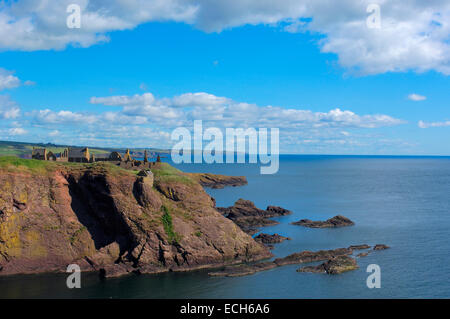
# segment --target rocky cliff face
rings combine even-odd
[[[270,253],[263,245],[256,242],[231,221],[216,211],[213,200],[202,188],[199,183],[164,163],[152,169],[155,177],[153,186],[134,173],[104,163],[90,164],[50,164],[42,170],[29,169],[26,165],[33,162],[24,162],[25,166],[16,163],[0,166],[0,275],[22,273],[33,273],[53,271],[65,271],[67,264],[78,263],[84,271],[99,271],[107,276],[115,276],[130,272],[151,273],[169,271],[181,271],[261,259],[270,257]]]

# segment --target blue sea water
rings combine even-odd
[[[83,298],[450,298],[450,157],[375,157],[353,156],[286,156],[281,156],[279,173],[272,175],[261,175],[257,164],[186,164],[176,165],[182,170],[192,172],[207,172],[231,175],[245,175],[249,181],[247,186],[207,190],[216,200],[218,206],[230,206],[239,198],[252,200],[260,209],[270,205],[277,205],[292,210],[295,214],[276,218],[280,225],[261,228],[264,233],[278,233],[293,239],[276,245],[273,252],[277,258],[304,250],[332,249],[357,244],[388,244],[391,249],[371,252],[367,257],[357,259],[360,269],[338,275],[296,273],[298,265],[286,266],[244,277],[230,278],[209,277],[206,271],[152,275],[129,276],[101,281],[93,274],[82,274],[82,289],[67,289],[65,283],[66,276],[53,274],[26,276],[0,277],[0,298],[45,298],[49,297],[66,298],[74,297]],[[305,218],[316,220],[324,220],[341,213],[355,222],[355,226],[333,229],[312,229],[291,225],[290,222]],[[369,264],[378,264],[381,269],[381,288],[369,289],[365,282],[370,274],[365,271]]]

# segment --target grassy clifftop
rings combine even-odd
[[[36,175],[47,175],[59,169],[75,169],[90,170],[100,172],[102,171],[117,175],[123,174],[134,175],[138,172],[136,171],[127,170],[107,162],[87,163],[58,162],[29,159],[24,159],[13,156],[0,156],[0,170],[9,172],[24,173],[28,173]]]

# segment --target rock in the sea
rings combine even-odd
[[[341,256],[334,257],[323,263],[317,266],[309,266],[303,267],[297,270],[299,272],[307,272],[322,273],[324,272],[328,274],[338,274],[349,271],[358,269],[359,267],[355,259],[345,255]]]
[[[339,227],[350,226],[354,225],[354,222],[353,222],[349,219],[341,215],[338,215],[325,221],[314,221],[307,219],[303,219],[299,221],[291,223],[294,225],[297,225],[312,228],[332,228]]]
[[[284,216],[292,214],[292,212],[291,211],[281,207],[277,206],[268,206],[266,210],[266,217],[273,217],[280,216]]]
[[[361,254],[360,252],[357,256],[358,258],[359,256],[359,258],[368,256],[369,253],[367,252],[363,252]]]
[[[286,240],[290,240],[290,238],[289,237],[285,237],[278,234],[273,234],[273,235],[262,233],[260,234],[254,238],[257,242],[260,242],[264,244],[273,244],[280,243]]]
[[[355,250],[362,250],[371,248],[372,247],[366,244],[362,244],[360,245],[353,245],[349,246],[350,249]]]
[[[236,277],[250,275],[258,272],[272,269],[278,266],[272,262],[261,262],[251,265],[246,265],[230,266],[221,271],[211,272],[209,274],[210,276],[231,277]]]
[[[215,189],[220,189],[229,186],[235,187],[238,186],[246,185],[248,184],[247,180],[245,176],[231,176],[221,175],[206,173],[185,173],[186,175],[200,183],[203,187],[207,187]]]
[[[307,263],[311,262],[331,260],[336,257],[350,255],[353,251],[345,247],[332,250],[323,250],[314,252],[312,251],[305,251],[289,255],[283,258],[278,258],[271,262],[262,262],[251,264],[247,264],[235,266],[228,266],[221,270],[210,273],[211,276],[243,276],[270,269],[286,265]]]
[[[253,234],[259,231],[258,228],[278,224],[276,221],[269,219],[271,217],[282,216],[290,214],[293,212],[283,208],[274,206],[268,206],[267,210],[263,210],[256,207],[252,201],[240,199],[232,206],[228,207],[217,207],[217,210],[225,216],[233,221],[245,232],[249,234]]]
[[[348,255],[352,254],[352,250],[348,248],[340,248],[332,250],[322,250],[314,252],[312,251],[305,251],[298,253],[294,253],[285,257],[275,259],[273,262],[280,266],[285,265],[306,263],[331,259],[336,256]]]
[[[374,246],[373,250],[382,250],[390,248],[390,247],[384,244],[378,244]]]

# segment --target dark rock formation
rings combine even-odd
[[[185,173],[186,175],[200,183],[203,187],[207,187],[216,189],[220,189],[229,186],[235,187],[238,186],[246,185],[248,184],[247,180],[245,176],[231,176],[221,175],[206,173]]]
[[[360,245],[353,245],[349,246],[350,249],[355,250],[362,250],[371,248],[372,247],[366,244],[362,244]]]
[[[241,265],[230,267],[226,267],[223,271],[210,272],[209,275],[211,276],[232,277],[236,277],[250,275],[258,272],[272,269],[277,267],[276,263],[270,262],[262,262],[251,265]]]
[[[289,237],[285,237],[278,234],[273,234],[273,235],[262,233],[260,234],[254,238],[256,240],[254,241],[260,242],[264,244],[273,244],[280,243],[286,240],[290,240],[290,238]]]
[[[360,252],[357,256],[358,258],[359,256],[359,258],[368,256],[369,253],[367,252],[363,252],[361,254]]]
[[[323,250],[315,252],[309,251],[305,251],[289,255],[283,258],[278,258],[271,262],[264,262],[234,266],[229,266],[219,271],[208,273],[212,276],[223,276],[227,277],[232,276],[232,277],[249,275],[258,272],[286,265],[307,263],[311,262],[329,260],[339,256],[344,256],[352,254],[352,250],[345,248],[341,248],[333,250]]]
[[[266,210],[266,217],[272,217],[279,216],[283,216],[292,214],[293,213],[289,210],[285,209],[281,207],[275,206],[268,206]]]
[[[338,227],[351,226],[355,224],[349,219],[341,215],[338,215],[325,221],[312,221],[308,219],[303,219],[299,221],[291,223],[294,225],[297,225],[312,228],[333,228]]]
[[[330,259],[336,256],[350,255],[353,251],[348,248],[340,248],[332,250],[321,250],[316,252],[310,251],[304,251],[299,253],[295,253],[287,256],[283,258],[278,258],[274,260],[274,264],[275,263],[280,266],[285,265],[306,263],[319,261],[326,260]]]
[[[261,227],[278,224],[278,222],[269,219],[267,218],[287,215],[292,213],[291,211],[278,207],[272,206],[268,206],[267,210],[263,210],[256,207],[252,201],[240,199],[235,202],[234,206],[228,207],[218,207],[217,210],[225,216],[233,221],[246,233],[253,234],[259,231],[258,228]]]
[[[378,244],[374,246],[373,250],[384,250],[390,248],[390,247],[384,244]]]
[[[359,267],[355,259],[345,255],[341,256],[334,257],[323,263],[317,266],[309,266],[303,267],[297,270],[297,272],[306,272],[321,273],[334,274],[338,274],[349,271],[358,269]]]
[[[69,164],[39,161],[39,168],[12,165],[0,168],[0,258],[1,275],[48,272],[65,272],[67,265],[74,263],[80,265],[82,271],[97,271],[106,276],[116,276],[132,272],[141,273],[154,273],[172,271],[183,271],[253,261],[272,257],[268,249],[245,233],[230,220],[218,213],[211,198],[197,182],[165,163],[158,163],[152,168],[155,188],[146,184],[146,180],[132,172],[108,163],[82,164]]]

